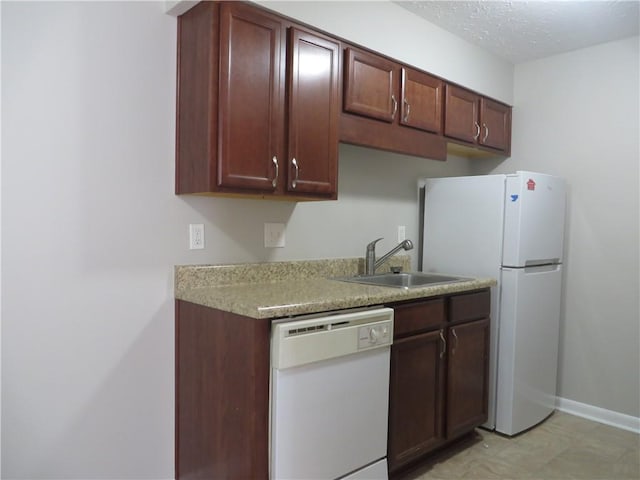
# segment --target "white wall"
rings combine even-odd
[[[500,165],[497,171],[506,172],[521,169],[540,171],[565,177],[569,187],[567,220],[563,310],[558,383],[559,397],[640,418],[639,204],[640,118],[639,38],[635,37],[543,59],[516,66],[512,158]]]
[[[343,145],[340,151],[339,201],[307,204],[175,196],[173,192],[174,159],[176,19],[163,14],[163,2],[0,2],[2,25],[2,416],[2,478],[71,478],[173,479],[174,338],[173,321],[173,265],[179,264],[361,256],[366,242],[379,236],[386,237],[381,249],[394,245],[396,225],[406,224],[408,238],[416,238],[415,181],[420,176],[469,172],[468,161],[454,158],[444,164]],[[459,54],[474,58],[478,51],[441,32],[436,36],[443,60],[451,42],[452,79],[481,90],[483,85],[501,85],[489,94],[509,101],[513,70],[502,62],[486,59],[488,68],[468,69],[454,61]],[[369,11],[351,10],[352,24],[357,25],[358,43],[381,44],[379,25],[384,22],[391,38],[400,30],[406,35],[424,38],[419,28],[398,6],[372,4]],[[277,251],[262,248],[263,222],[287,222],[287,246]],[[341,3],[323,3],[324,29],[342,28],[346,21]],[[206,250],[187,251],[187,224],[206,224]],[[410,52],[413,58],[425,49],[417,44],[414,50],[395,44],[386,53],[401,58]],[[390,28],[398,17],[408,23]],[[444,59],[439,74],[447,74]]]
[[[2,351],[1,347],[2,343],[2,220],[1,222],[2,214],[2,198],[1,189],[2,184],[1,165],[2,139],[0,134],[0,479],[1,477],[2,453],[1,431],[2,433],[2,417],[1,413],[2,409]],[[0,25],[2,25],[2,8],[0,8]],[[2,130],[2,115],[0,114],[0,133]],[[0,113],[2,111],[2,96],[0,95]],[[0,34],[0,53],[2,50],[2,38]],[[0,91],[2,91],[2,79],[0,74]]]

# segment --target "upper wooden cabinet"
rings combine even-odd
[[[401,108],[400,123],[407,126],[434,133],[442,133],[442,127],[443,81],[431,75],[408,68],[404,66],[401,71]]]
[[[398,65],[382,57],[353,49],[347,47],[345,54],[344,106],[345,111],[362,115],[390,123],[394,121],[398,110]]]
[[[223,187],[275,191],[281,178],[278,163],[282,161],[284,91],[281,72],[281,34],[282,26],[280,22],[253,9],[233,4],[221,4],[220,9],[220,42],[219,109],[210,115],[218,114],[218,132],[211,131],[210,135],[218,134],[219,154],[215,187]],[[213,158],[218,152],[211,152]]]
[[[446,83],[441,79],[422,71],[403,65],[388,58],[371,52],[349,46],[345,49],[344,110],[341,120],[340,139],[345,142],[441,160],[446,160],[446,142],[453,142],[501,155],[510,155],[511,117],[511,107],[487,98],[469,90]]]
[[[358,114],[391,123],[397,121],[402,125],[434,133],[440,133],[442,129],[442,108],[443,82],[434,76],[403,66],[379,56],[349,48],[345,52],[345,80],[344,107],[345,111]]]
[[[464,141],[470,143],[476,143],[480,135],[479,114],[479,96],[472,92],[467,90],[449,85],[446,85],[445,110],[445,121],[444,134],[449,137]]]
[[[339,81],[340,63],[340,46],[336,41],[293,27],[289,30],[288,83],[288,179],[287,188],[289,192],[300,193],[335,195],[337,180],[338,144],[338,121],[340,110],[340,85]]]
[[[439,135],[442,131],[442,108],[443,82],[438,78],[408,67],[377,54],[350,46],[345,49],[344,108],[340,128],[340,140],[345,142],[440,160],[446,160],[446,146],[443,138]]]
[[[250,5],[233,2],[201,2],[179,18],[178,107],[176,171],[176,193],[203,193],[250,196],[281,196],[302,199],[336,199],[338,140],[338,122],[340,110],[340,43]]]
[[[510,155],[511,108],[382,55],[323,33],[250,3],[212,1],[199,3],[178,18],[178,59],[176,147],[176,194],[186,193],[306,200],[337,199],[338,141],[437,160],[447,160],[447,142],[502,155]]]
[[[468,144],[498,151],[506,155],[510,155],[511,127],[511,107],[489,99],[463,88],[448,84],[445,86],[444,127],[444,135],[448,137]]]
[[[482,133],[480,139],[482,145],[509,153],[510,152],[511,132],[511,107],[481,96],[480,103],[480,116],[482,127]]]

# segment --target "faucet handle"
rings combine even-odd
[[[379,241],[383,239],[385,237],[381,237],[369,243],[366,248],[367,248],[368,251],[372,251],[375,250],[375,244]]]

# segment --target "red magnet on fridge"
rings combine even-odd
[[[527,186],[528,190],[532,191],[535,190],[536,184],[534,180],[533,179],[529,179],[527,182]]]

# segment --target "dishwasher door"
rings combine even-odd
[[[387,446],[388,402],[390,347],[393,329],[393,311],[389,309],[377,309],[369,312],[358,312],[356,317],[337,316],[275,325],[272,342],[271,417],[271,480],[312,479],[387,479],[386,452]]]

